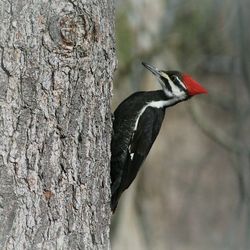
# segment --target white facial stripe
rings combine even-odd
[[[175,77],[180,84],[185,90],[186,88],[186,87],[183,83],[179,78],[180,77],[176,76]]]
[[[172,91],[175,96],[179,96],[182,92],[178,87],[179,86],[176,86],[172,80],[171,80],[169,76],[167,76],[167,78],[171,87]]]
[[[168,80],[169,83],[171,87],[172,91],[173,92],[169,95],[171,96],[182,96],[184,91],[174,84],[174,83],[170,78],[165,72],[161,72],[161,75]],[[175,76],[182,86],[186,89],[186,88],[177,76]],[[165,87],[164,89],[165,93],[167,91],[166,95],[167,94],[168,96],[170,92],[171,91],[165,90]]]
[[[173,93],[168,90],[165,86],[165,84],[162,80],[160,76],[157,77],[159,82],[160,82],[160,86],[161,85],[164,92],[167,96],[172,97],[173,97]],[[161,72],[161,76],[165,78],[169,77],[163,72]]]
[[[166,95],[166,96],[171,97],[173,97],[173,93],[166,88],[165,84],[162,80],[162,79],[159,78],[160,84],[161,82],[162,88],[163,90]]]

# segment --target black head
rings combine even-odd
[[[157,78],[164,92],[168,97],[173,98],[177,98],[184,99],[192,96],[198,94],[207,93],[207,92],[201,85],[191,78],[188,74],[184,74],[178,71],[169,71],[159,70],[156,68],[150,65],[143,62],[143,66],[145,67],[154,74]]]

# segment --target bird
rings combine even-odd
[[[114,214],[120,198],[122,194],[131,184],[135,178],[142,164],[146,158],[160,130],[165,114],[166,109],[179,103],[185,101],[198,94],[204,94],[208,91],[203,87],[188,74],[173,70],[168,71],[160,70],[149,64],[142,62],[142,65],[152,73],[156,78],[161,87],[161,90],[135,92],[119,104],[113,114],[113,129],[111,141],[111,160],[110,164],[111,186],[111,210]]]

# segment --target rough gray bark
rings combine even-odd
[[[1,0],[0,5],[0,148],[0,249],[108,249],[110,216],[109,169],[111,123],[110,108],[111,84],[115,63],[114,54],[113,1],[105,0],[56,0],[52,1],[44,0]]]

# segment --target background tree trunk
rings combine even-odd
[[[41,0],[25,1],[4,0],[0,2],[0,117],[0,249],[108,249],[110,216],[109,169],[111,124],[110,105],[112,75],[115,67],[113,18],[113,1],[105,0],[69,0]]]

